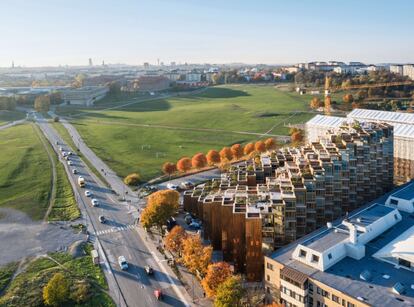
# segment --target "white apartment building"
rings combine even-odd
[[[404,76],[408,76],[410,79],[414,80],[414,64],[405,64],[407,65],[403,65],[403,74]]]
[[[396,65],[390,65],[390,72],[401,75],[403,75],[403,65],[398,65],[398,64]]]

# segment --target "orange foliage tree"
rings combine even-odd
[[[274,138],[269,138],[265,140],[265,144],[266,150],[272,150],[276,148],[277,144]]]
[[[253,143],[249,143],[245,145],[244,149],[244,153],[245,155],[249,155],[251,153],[255,150],[255,145]]]
[[[176,164],[169,162],[165,162],[163,165],[162,169],[163,173],[170,176],[177,171],[177,169]]]
[[[178,171],[182,172],[186,172],[191,169],[192,165],[192,163],[191,159],[187,157],[183,157],[178,161],[176,166],[177,166]]]
[[[222,283],[229,277],[231,276],[231,272],[230,265],[225,262],[219,262],[213,263],[208,265],[207,272],[204,278],[201,283],[205,292],[208,297],[215,297],[217,287]]]
[[[243,151],[243,147],[239,144],[234,144],[233,146],[232,144],[231,150],[232,154],[235,159],[240,159],[243,155],[244,154]]]
[[[182,263],[186,266],[191,273],[196,274],[198,272],[203,277],[211,260],[212,250],[212,246],[203,246],[200,237],[197,235],[190,235],[185,239],[183,240],[182,247],[182,255],[181,259]]]
[[[231,161],[233,157],[231,149],[228,147],[223,147],[221,151],[220,152],[220,156],[223,163],[223,160]]]
[[[310,107],[313,109],[317,109],[322,106],[323,106],[323,102],[317,97],[313,97],[310,103]]]
[[[198,169],[205,167],[207,164],[207,160],[206,156],[202,153],[196,153],[192,158],[192,167]]]
[[[219,164],[221,162],[221,158],[219,152],[215,150],[210,150],[207,154],[207,156],[206,156],[208,164],[211,165]]]
[[[170,232],[168,233],[164,239],[164,243],[167,250],[176,255],[181,256],[183,245],[183,241],[187,238],[187,234],[185,230],[180,226],[174,226]]]
[[[302,140],[303,142],[303,133],[301,131],[297,131],[293,133],[292,132],[291,138],[292,142],[297,143],[301,142]]]
[[[266,146],[264,142],[262,141],[257,141],[255,144],[255,150],[259,152],[265,152],[266,150]]]

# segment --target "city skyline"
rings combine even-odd
[[[140,1],[136,3],[104,1],[74,1],[69,4],[47,0],[39,3],[22,1],[4,2],[0,4],[0,11],[4,12],[0,23],[5,44],[0,55],[0,67],[10,67],[12,62],[17,66],[30,67],[68,65],[88,65],[88,59],[92,58],[94,63],[120,63],[140,66],[145,62],[156,64],[158,59],[166,64],[173,63],[207,63],[222,64],[238,62],[248,64],[286,64],[316,60],[362,61],[368,63],[405,63],[414,62],[414,43],[407,39],[414,24],[409,14],[414,8],[414,3],[402,0],[391,3],[384,1],[348,1],[345,5],[322,0],[311,4],[298,1],[291,3],[275,3],[271,1],[262,1],[255,3],[229,1],[223,4],[217,1],[211,1],[207,4],[194,1],[173,1],[157,0],[150,3]]]

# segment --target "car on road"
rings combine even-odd
[[[69,166],[72,166],[73,164],[73,162],[69,160],[68,163]]]
[[[188,190],[194,188],[194,184],[188,181],[185,181],[181,183],[180,186],[183,190]]]
[[[161,289],[156,289],[158,290],[154,290],[154,296],[155,296],[157,300],[161,300],[162,298],[162,294]]]
[[[58,141],[54,142],[57,144],[55,145],[59,145],[59,142]]]
[[[92,193],[88,190],[85,191],[85,196],[87,197],[91,197],[92,195]]]
[[[123,256],[119,256],[118,259],[118,263],[121,269],[123,270],[127,270],[128,268],[128,264],[125,257]]]
[[[70,159],[68,155],[64,156],[65,160],[69,161]]]
[[[153,270],[152,267],[151,267],[147,265],[146,267],[145,265],[145,270],[147,274],[148,275],[152,275],[153,274]]]
[[[101,223],[105,223],[106,222],[106,218],[102,215],[100,215],[99,218],[99,222]]]
[[[92,199],[91,202],[93,207],[95,207],[99,206],[99,201],[96,199]]]
[[[172,183],[168,183],[167,185],[167,189],[172,190],[178,190],[179,187],[177,187],[179,186]]]
[[[72,172],[73,174],[77,174],[78,173],[77,169],[73,169]]]
[[[62,153],[63,151],[63,147],[59,147],[59,149]]]

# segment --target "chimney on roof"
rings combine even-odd
[[[349,237],[350,243],[355,244],[359,243],[358,242],[357,234],[357,230],[354,224],[346,220],[345,220],[341,223],[344,225],[349,229]]]

